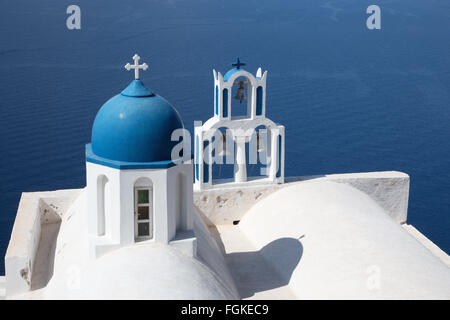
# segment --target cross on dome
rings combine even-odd
[[[238,56],[236,63],[233,63],[232,66],[235,67],[237,68],[235,69],[240,69],[241,66],[245,66],[247,64],[240,62],[240,60]]]
[[[139,79],[139,71],[140,69],[145,70],[147,70],[148,66],[145,62],[141,65],[139,65],[140,56],[136,54],[133,57],[134,63],[132,66],[129,62],[125,65],[125,69],[129,70],[134,69],[135,74],[135,78],[136,80]]]

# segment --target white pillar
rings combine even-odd
[[[208,152],[208,156],[207,154],[208,160],[208,183],[209,185],[213,185],[212,180],[213,176],[212,175],[213,160],[212,152],[213,148],[212,147],[212,139],[211,137],[208,141],[208,148],[209,146]]]
[[[284,174],[285,168],[285,127],[281,125],[277,128],[279,128],[279,133],[281,137],[281,141],[279,147],[281,152],[279,153],[280,155],[279,163],[280,169],[280,176],[278,179],[278,183],[284,183],[284,178],[285,172]]]
[[[270,169],[269,176],[272,181],[275,181],[278,167],[279,160],[278,157],[278,147],[279,149],[278,143],[278,139],[279,133],[278,135],[278,130],[271,129],[270,131],[271,135],[271,142],[270,155],[271,153],[270,160]]]
[[[235,182],[243,182],[247,181],[246,164],[246,141],[245,137],[236,137],[236,151],[234,173]]]
[[[203,178],[204,168],[203,170],[204,163],[203,136],[200,132],[196,138],[197,139],[199,139],[195,141],[199,143],[197,144],[198,152],[198,160],[197,158],[198,167],[197,165],[198,171],[198,182],[199,186],[202,186],[203,184]]]
[[[194,176],[194,188],[201,191],[203,183],[203,164],[204,166],[203,157],[203,133],[202,129],[201,122],[194,122],[194,153],[194,169],[195,167]],[[198,180],[196,179],[198,174]]]
[[[251,96],[247,98],[249,99],[248,103],[250,104],[248,117],[249,117],[252,119],[254,119],[256,115],[256,98],[257,100],[256,93],[256,86],[252,85],[249,85],[248,88],[249,88],[248,93]]]

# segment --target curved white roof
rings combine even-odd
[[[79,279],[70,278],[76,276],[77,270],[68,270],[69,277],[67,273],[58,273],[46,289],[45,297],[51,299],[184,299],[232,299],[236,297],[222,283],[218,276],[202,263],[189,257],[178,250],[165,245],[143,245],[119,249],[103,256],[92,263],[85,266],[79,273]]]
[[[241,220],[239,228],[263,257],[277,272],[298,299],[450,299],[450,268],[435,256],[401,226],[388,216],[384,210],[367,195],[348,185],[327,181],[306,181],[280,189],[254,205]]]
[[[144,244],[121,248],[106,254],[95,260],[89,260],[88,236],[85,220],[86,195],[83,191],[63,217],[54,253],[54,265],[48,267],[54,270],[49,283],[42,283],[42,289],[32,291],[16,298],[29,299],[210,299],[238,299],[239,297],[232,279],[218,247],[199,217],[195,217],[195,228],[198,244],[198,258],[191,257],[168,245],[158,244]]]
[[[43,288],[12,298],[91,299],[235,299],[239,298],[340,299],[450,299],[450,268],[386,213],[384,209],[366,194],[351,186],[322,179],[313,179],[287,185],[253,205],[237,226],[217,226],[222,243],[217,243],[199,216],[195,215],[195,231],[197,238],[197,258],[192,258],[168,245],[141,244],[112,251],[96,260],[88,259],[89,248],[85,220],[85,192],[81,194],[72,206],[63,216],[53,256],[48,259],[48,269],[53,270],[49,283],[42,282]],[[38,271],[34,282],[41,278]],[[40,242],[47,241],[44,236]]]

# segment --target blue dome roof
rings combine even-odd
[[[90,158],[96,158],[93,162],[102,163],[111,161],[111,163],[126,162],[146,163],[163,161],[167,162],[171,160],[171,151],[178,141],[171,141],[172,132],[177,129],[183,128],[183,124],[179,114],[165,99],[153,93],[139,80],[133,80],[126,89],[106,102],[97,113],[92,130],[92,145],[90,149]],[[111,165],[117,167],[121,166]]]

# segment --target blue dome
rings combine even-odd
[[[122,162],[132,162],[141,163],[171,161],[171,151],[178,141],[171,141],[172,132],[177,129],[183,128],[183,124],[179,114],[165,99],[153,93],[139,80],[133,80],[126,89],[106,102],[97,113],[92,130],[92,144],[91,148],[92,158],[100,158],[104,161],[94,161],[99,163],[111,159],[113,163]]]

